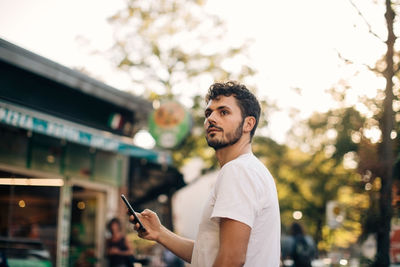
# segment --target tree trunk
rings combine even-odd
[[[390,233],[392,213],[392,208],[391,204],[392,200],[392,185],[393,181],[392,177],[393,161],[393,141],[391,137],[391,133],[394,128],[394,122],[393,99],[394,99],[393,90],[394,64],[393,65],[394,45],[396,38],[393,31],[393,27],[395,14],[392,8],[391,0],[385,0],[386,10],[385,17],[387,25],[388,35],[386,43],[387,47],[387,50],[385,58],[386,62],[386,68],[384,72],[384,76],[386,81],[385,95],[383,111],[383,115],[380,124],[382,135],[382,140],[380,152],[380,156],[382,165],[382,185],[380,195],[380,208],[379,229],[377,229],[377,254],[374,266],[384,266],[386,267],[390,265],[390,258],[389,254],[390,246]]]

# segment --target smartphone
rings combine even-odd
[[[134,210],[124,195],[125,194],[121,194],[121,197],[128,209],[129,214],[130,214],[134,216],[134,221],[135,225],[137,222],[139,225],[139,231],[146,231],[146,230],[142,223],[139,219]]]

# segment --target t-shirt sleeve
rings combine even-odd
[[[242,166],[230,165],[223,169],[217,182],[215,188],[215,203],[211,217],[212,219],[219,218],[229,218],[246,224],[252,228],[257,211],[257,199],[255,187],[250,176],[249,171]]]

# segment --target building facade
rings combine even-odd
[[[104,242],[106,221],[115,216],[124,217],[125,210],[119,197],[122,192],[139,208],[152,205],[165,211],[162,218],[165,224],[172,226],[170,198],[175,191],[184,185],[182,175],[172,167],[169,154],[163,151],[147,150],[133,145],[132,140],[135,133],[147,123],[147,116],[153,110],[150,102],[118,90],[78,72],[65,67],[0,39],[0,207],[0,244],[10,249],[12,242],[39,243],[49,252],[49,260],[52,266],[71,266],[85,260],[85,266],[104,266]],[[160,202],[160,195],[166,200]]]

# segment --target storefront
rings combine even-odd
[[[125,213],[119,197],[120,193],[126,193],[130,199],[143,205],[156,202],[163,197],[167,200],[160,203],[166,211],[164,220],[172,226],[172,221],[169,202],[170,195],[184,185],[181,174],[172,167],[169,155],[164,152],[143,149],[132,145],[132,137],[146,122],[147,116],[152,109],[151,104],[144,100],[117,90],[77,72],[64,67],[0,39],[0,207],[0,249],[12,249],[13,244],[27,248],[23,254],[29,254],[29,246],[41,244],[44,252],[36,258],[53,266],[72,266],[80,264],[86,266],[103,266],[105,227],[107,219]],[[139,192],[135,188],[139,185],[147,190]]]

